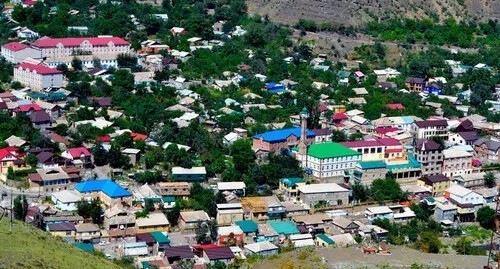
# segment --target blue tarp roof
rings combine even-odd
[[[111,198],[115,198],[131,196],[131,193],[126,190],[122,187],[114,182],[108,179],[102,180],[89,180],[75,185],[75,189],[82,193],[91,192],[96,192],[101,191]]]
[[[301,129],[298,127],[294,128],[290,128],[278,130],[275,130],[259,134],[254,135],[253,138],[258,139],[262,137],[264,141],[269,142],[275,142],[284,141],[292,134],[299,138],[301,137]],[[315,137],[315,134],[311,131],[310,130],[306,130],[307,137]]]
[[[402,119],[405,123],[410,124],[414,122],[414,119],[412,117],[408,116],[402,116]]]
[[[86,243],[77,243],[75,246],[84,251],[91,252],[95,251],[94,250],[94,246],[92,244]]]

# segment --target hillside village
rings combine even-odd
[[[383,45],[363,46],[355,52],[361,59],[338,58],[327,54],[313,54],[311,44],[292,44],[287,29],[257,17],[249,17],[238,1],[184,6],[133,3],[136,10],[122,16],[129,9],[120,2],[98,3],[93,6],[54,6],[38,1],[17,1],[3,7],[2,20],[0,75],[0,206],[13,216],[87,252],[100,253],[109,259],[128,263],[137,268],[180,268],[182,263],[199,268],[236,268],[257,258],[303,248],[340,248],[355,246],[365,253],[391,254],[391,245],[411,245],[424,252],[487,255],[475,250],[483,241],[469,238],[468,230],[478,229],[489,235],[496,225],[500,160],[500,84],[497,61],[486,56],[490,48],[485,45],[483,54],[435,49],[409,54],[406,64],[387,66]],[[107,25],[106,21],[122,21],[122,27]],[[446,247],[440,240],[455,240]],[[498,38],[498,24],[491,38]],[[43,18],[33,21],[38,10]],[[51,25],[62,31],[52,33]],[[91,17],[96,23],[83,23]],[[82,23],[68,26],[66,21]],[[455,247],[467,243],[468,249]]]

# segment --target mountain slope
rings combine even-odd
[[[111,262],[81,250],[68,244],[59,238],[54,237],[47,233],[19,221],[15,221],[13,225],[13,233],[9,235],[9,220],[5,216],[0,222],[0,268],[120,268]]]
[[[479,20],[498,19],[500,16],[500,1],[490,0],[454,0],[452,1],[444,0],[333,0],[248,0],[247,2],[249,13],[254,14],[267,15],[274,21],[287,23],[296,22],[300,18],[320,22],[327,22],[351,25],[360,25],[374,18],[385,18],[397,16],[402,16],[410,18],[436,18],[443,19],[451,17],[455,18],[459,21],[465,19]]]

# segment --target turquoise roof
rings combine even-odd
[[[380,161],[368,161],[366,162],[359,162],[360,167],[364,170],[369,169],[374,169],[385,168],[387,167],[385,163],[386,162]]]
[[[402,116],[402,120],[406,123],[408,124],[412,124],[414,122],[414,118],[413,118],[409,116]]]
[[[165,203],[168,203],[175,202],[175,197],[173,196],[164,196],[160,199]]]
[[[293,178],[283,178],[281,179],[282,183],[286,185],[287,187],[291,187],[296,186],[297,183],[302,183],[306,181],[302,178],[295,177]]]
[[[325,242],[330,245],[333,245],[334,243],[334,241],[330,238],[324,234],[319,234],[315,236],[318,238],[319,238]]]
[[[295,234],[299,234],[300,232],[292,222],[288,221],[283,222],[277,221],[269,221],[268,223],[276,233],[281,234],[288,235]]]
[[[38,93],[34,92],[35,93],[30,93],[27,95],[31,98],[36,99],[45,99],[47,96],[46,95],[42,93]]]
[[[91,252],[95,251],[94,250],[94,246],[92,244],[86,243],[79,243],[75,244],[75,246],[84,251]]]
[[[248,233],[257,232],[258,230],[258,225],[252,220],[242,220],[240,221],[236,221],[235,224],[241,228],[241,229],[244,233]]]
[[[421,167],[420,163],[412,156],[414,155],[408,155],[409,163],[407,164],[389,165],[387,165],[387,169],[390,170],[406,169],[419,168]]]
[[[132,194],[122,187],[116,183],[109,179],[103,180],[89,180],[79,183],[75,185],[75,189],[81,193],[98,192],[100,191],[105,193],[108,196],[112,198],[128,197],[132,195]]]
[[[157,242],[160,244],[169,244],[171,241],[168,237],[163,234],[162,232],[156,231],[157,232],[152,232],[150,233],[151,235],[155,240]]]

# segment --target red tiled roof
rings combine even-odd
[[[355,141],[341,142],[339,143],[347,147],[351,148],[368,147],[372,147],[381,146],[383,145],[376,140],[368,140],[366,141]]]
[[[194,248],[198,250],[204,250],[214,248],[218,248],[221,246],[214,244],[202,244],[200,245],[195,245]]]
[[[472,159],[472,165],[475,166],[482,166],[482,161],[478,159]]]
[[[75,158],[80,158],[80,157],[82,154],[87,157],[92,155],[90,153],[86,148],[82,147],[77,147],[79,148],[73,148],[67,149],[67,150],[72,157]]]
[[[59,43],[66,47],[79,47],[85,41],[87,41],[94,46],[107,46],[111,41],[115,45],[129,45],[130,43],[121,38],[117,37],[80,37],[76,38],[50,38],[40,39],[31,44],[39,48],[43,48],[56,47]]]
[[[19,51],[28,47],[29,46],[18,42],[11,42],[6,44],[5,44],[1,47],[7,49],[11,51]]]
[[[394,132],[400,130],[399,128],[395,127],[385,127],[379,126],[374,129],[375,132],[381,134],[385,134],[390,132]]]
[[[377,138],[376,140],[382,144],[382,145],[387,146],[400,146],[402,145],[401,142],[394,138]]]
[[[387,104],[386,107],[390,108],[388,109],[399,110],[403,110],[404,108],[404,106],[400,103],[396,103],[392,104]]]
[[[19,150],[17,148],[13,147],[8,147],[0,149],[0,160],[4,159],[6,156],[11,155],[15,157],[13,153],[15,153]]]
[[[403,149],[401,148],[397,148],[393,149],[386,149],[385,152],[388,153],[395,153],[402,152]]]
[[[96,137],[95,141],[102,142],[109,142],[111,141],[111,137],[108,135],[103,135],[105,136],[100,136]]]
[[[17,65],[16,64],[15,68],[20,68],[24,70],[34,71],[37,73],[45,75],[52,74],[62,74],[62,72],[56,69],[48,67],[49,66],[31,64],[29,63],[25,63]]]
[[[144,140],[143,141],[147,139],[147,135],[136,133],[132,132],[131,134],[131,138],[132,137],[134,141],[140,140]]]
[[[333,120],[346,120],[349,118],[343,113],[334,113],[332,116]]]
[[[21,105],[19,106],[19,110],[22,112],[27,112],[31,110],[38,111],[42,110],[41,109],[38,104],[24,104],[26,105]]]

